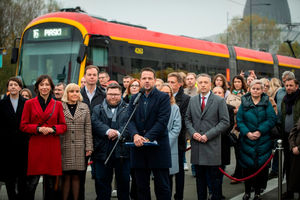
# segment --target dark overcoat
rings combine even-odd
[[[0,180],[4,181],[22,174],[26,175],[27,164],[28,142],[29,138],[27,134],[20,131],[19,127],[24,106],[26,100],[20,95],[18,102],[18,106],[16,112],[14,110],[10,100],[10,96],[8,94],[4,99],[0,101],[0,124],[1,129],[0,136],[0,158],[1,162],[0,167]]]
[[[243,168],[259,168],[267,161],[271,154],[273,145],[271,137],[270,132],[275,125],[277,118],[274,110],[268,96],[264,92],[261,96],[261,99],[259,103],[255,105],[252,100],[250,93],[246,93],[242,98],[242,102],[237,114],[237,125],[240,131],[239,139],[240,145],[240,158],[239,162]],[[246,136],[250,132],[254,132],[259,131],[262,135],[256,140],[251,140]]]
[[[108,139],[106,132],[110,129],[114,129],[119,131],[119,133],[122,133],[124,127],[128,119],[128,105],[123,100],[118,106],[117,112],[116,123],[112,125],[112,119],[108,117],[105,111],[104,107],[102,103],[94,107],[92,118],[92,129],[94,146],[93,159],[98,160],[104,161],[107,157],[115,144],[117,140],[116,138],[114,141]],[[121,157],[125,158],[129,158],[129,147],[125,146],[124,141],[129,141],[128,134],[126,130],[123,134],[124,140],[119,142],[113,154],[116,159]]]
[[[87,104],[90,110],[90,114],[92,115],[93,108],[97,105],[102,103],[106,96],[105,92],[104,92],[98,87],[96,87],[95,95],[93,97],[91,102],[90,102],[86,92],[86,88],[85,87],[81,89],[81,94],[83,98],[83,102]]]
[[[288,188],[290,191],[299,192],[300,184],[300,155],[294,155],[292,152],[293,147],[297,147],[299,152],[300,150],[300,117],[297,123],[296,123],[294,127],[291,131],[289,137],[289,142],[291,153],[291,161],[290,159],[291,165],[289,183],[289,188]]]
[[[184,117],[186,113],[190,98],[190,96],[186,95],[184,92],[183,86],[182,88],[181,86],[178,92],[175,97],[176,103],[179,106],[180,110],[180,115],[182,116],[181,121],[182,119],[181,123],[182,125],[180,133],[178,137],[178,146],[179,150],[184,151],[185,151],[186,147],[186,128],[184,120]]]
[[[229,104],[227,104],[228,111],[230,123],[229,129],[228,127],[227,131],[222,132],[221,137],[221,160],[222,165],[229,165],[230,163],[231,153],[230,151],[231,143],[229,135],[233,127],[235,122],[234,121],[234,111],[235,107]]]
[[[171,111],[170,101],[168,94],[161,92],[155,88],[148,94],[148,98],[146,95],[142,95],[138,105],[138,107],[128,127],[128,131],[132,138],[136,134],[138,134],[149,139],[151,141],[157,141],[158,146],[131,147],[131,164],[133,168],[171,168],[171,158],[169,140],[167,128],[168,123]],[[129,116],[133,112],[134,108],[133,103],[137,95],[136,95],[131,98],[129,106]]]

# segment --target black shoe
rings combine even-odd
[[[256,194],[253,199],[254,200],[262,200],[262,199],[261,195]]]
[[[223,194],[221,197],[221,200],[225,200],[226,198]]]
[[[250,194],[245,193],[243,197],[243,200],[249,200],[250,198]]]
[[[278,176],[278,173],[277,173],[273,171],[271,171],[268,176],[268,178],[269,180],[275,178],[279,177]]]
[[[294,193],[292,192],[286,192],[282,194],[282,200],[293,200],[294,198]]]

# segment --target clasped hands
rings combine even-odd
[[[134,143],[136,147],[140,147],[144,145],[144,142],[149,142],[149,139],[148,139],[144,137],[139,135],[140,134],[135,134],[133,140],[134,138]]]
[[[193,139],[199,142],[206,143],[208,140],[207,136],[205,135],[206,134],[202,135],[199,133],[194,133],[193,135]]]
[[[38,131],[44,135],[46,135],[50,134],[54,132],[54,129],[50,127],[39,127]]]
[[[261,135],[262,134],[258,131],[254,131],[256,132],[249,132],[247,133],[247,137],[251,140],[257,140]]]
[[[117,137],[118,139],[119,134],[117,130],[113,129],[109,129],[107,136],[108,136],[108,139],[112,140],[112,141],[116,139]]]
[[[294,155],[300,155],[300,154],[299,150],[297,146],[296,146],[292,148],[292,151]]]

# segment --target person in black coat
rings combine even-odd
[[[182,127],[180,133],[178,137],[178,149],[179,167],[179,171],[175,176],[176,187],[174,197],[177,200],[181,200],[183,199],[184,189],[184,180],[185,176],[184,165],[184,155],[186,148],[186,128],[184,120],[184,116],[185,116],[188,105],[189,104],[190,96],[186,95],[182,86],[183,84],[183,79],[180,75],[180,74],[176,72],[171,72],[173,73],[168,74],[168,82],[172,88],[173,92],[175,96],[176,103],[180,109],[180,113],[182,117]]]
[[[22,199],[24,193],[27,167],[28,142],[29,138],[28,135],[20,131],[19,127],[24,106],[26,99],[23,98],[19,93],[22,88],[22,84],[21,80],[15,77],[13,77],[8,80],[7,84],[7,88],[10,94],[0,101],[0,123],[1,123],[0,127],[2,128],[0,136],[0,158],[1,162],[0,169],[0,181],[5,182],[8,196],[9,199]]]
[[[234,125],[234,111],[235,107],[229,104],[227,104],[228,111],[229,115],[230,123],[230,127],[225,131],[221,134],[221,167],[224,171],[227,164],[228,166],[230,163],[230,154],[231,156],[230,148],[232,141],[231,143],[230,137],[231,131]],[[223,88],[218,86],[213,89],[213,93],[223,98],[225,97],[225,93]],[[223,180],[223,174],[219,173],[222,177]],[[222,198],[226,199],[225,198],[222,193]]]
[[[86,85],[81,90],[81,94],[83,97],[83,102],[87,104],[89,107],[91,115],[92,115],[92,111],[95,106],[102,103],[105,98],[105,94],[97,85],[99,71],[98,67],[93,65],[90,65],[85,68],[85,74],[84,76],[86,80]]]
[[[141,85],[145,88],[145,93],[141,95],[136,95],[131,98],[129,106],[129,117],[134,109],[134,103],[137,96],[140,96],[139,103],[135,113],[128,126],[128,130],[134,142],[135,146],[130,149],[131,153],[130,158],[131,165],[135,170],[138,194],[138,199],[151,199],[150,190],[150,173],[153,172],[156,197],[158,199],[171,200],[171,194],[169,182],[169,169],[171,166],[171,156],[168,133],[167,127],[171,111],[171,107],[168,94],[158,91],[155,87],[155,71],[150,68],[145,68],[141,70]],[[152,142],[156,141],[158,145],[156,146],[144,146],[144,142]]]
[[[129,158],[129,147],[125,145],[124,141],[129,141],[128,133],[125,131],[122,136],[122,138],[116,147],[116,148],[106,165],[104,164],[113,147],[120,136],[128,119],[128,105],[121,99],[122,89],[120,85],[116,83],[113,83],[107,86],[107,95],[102,104],[95,106],[92,117],[92,123],[94,147],[93,159],[95,164],[95,183],[97,196],[97,200],[111,199],[111,184],[114,170],[115,174],[118,191],[117,192],[118,199],[123,200],[129,200],[130,167]]]
[[[98,67],[93,65],[88,65],[90,66],[86,66],[84,76],[86,81],[86,85],[81,89],[81,94],[83,98],[83,102],[87,104],[90,110],[90,114],[92,115],[93,108],[97,105],[102,103],[105,98],[105,92],[100,89],[97,85],[98,80],[99,76],[99,71]],[[82,174],[80,184],[81,182],[80,188],[80,192],[79,199],[83,200],[85,195],[84,194],[84,187],[85,183],[86,173]],[[92,171],[92,178],[94,178],[94,166],[93,164],[91,165]],[[87,159],[89,158],[88,156]]]

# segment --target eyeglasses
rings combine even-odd
[[[121,95],[122,94],[115,94],[107,93],[106,95],[108,96],[117,97]]]
[[[139,87],[139,85],[137,84],[134,84],[130,85],[130,87]]]

